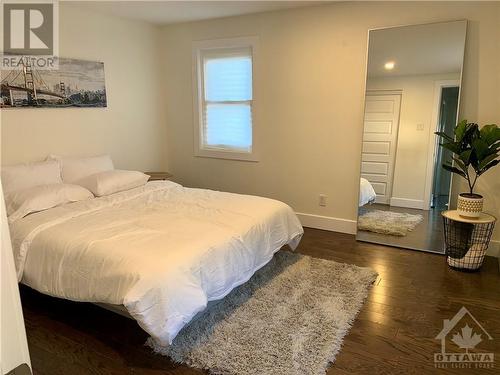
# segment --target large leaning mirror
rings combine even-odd
[[[361,166],[357,240],[365,241],[411,249],[443,253],[443,226],[440,213],[448,208],[452,189],[452,175],[441,167],[442,162],[452,160],[438,145],[438,140],[433,132],[442,131],[452,135],[457,121],[460,99],[460,91],[467,22],[459,21],[407,26],[373,30],[369,31],[369,40]]]

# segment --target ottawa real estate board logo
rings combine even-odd
[[[41,1],[37,1],[3,0],[1,6],[1,16],[3,27],[1,66],[2,69],[19,69],[26,65],[38,70],[49,69],[56,69],[58,49],[58,2],[49,0]]]
[[[451,320],[447,319],[443,321],[443,328],[436,338],[441,341],[441,352],[434,354],[434,362],[436,368],[489,369],[494,368],[494,353],[481,351],[477,347],[482,343],[493,339],[490,335],[473,315],[463,306]]]

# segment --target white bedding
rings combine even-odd
[[[360,184],[359,203],[359,207],[361,207],[368,203],[370,203],[374,202],[376,198],[376,194],[370,182],[364,178],[360,178]]]
[[[266,198],[187,188],[169,181],[156,181],[134,189],[100,198],[68,204],[30,215],[11,224],[11,231],[19,280],[40,292],[72,300],[123,305],[145,330],[161,345],[169,345],[177,334],[195,315],[206,307],[208,301],[222,298],[235,287],[245,282],[286,243],[295,249],[304,231],[292,209],[284,203]]]

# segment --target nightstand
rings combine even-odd
[[[150,176],[149,181],[167,180],[174,176],[173,175],[167,172],[144,172],[145,174]]]

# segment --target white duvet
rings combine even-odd
[[[376,193],[373,187],[369,181],[364,178],[360,178],[360,182],[359,203],[359,207],[361,207],[368,203],[371,203],[375,201],[376,197]]]
[[[161,345],[168,345],[183,327],[199,312],[206,308],[208,301],[222,298],[235,287],[245,282],[285,244],[295,248],[300,240],[303,230],[292,209],[284,203],[266,198],[187,188],[172,182],[163,181],[149,183],[142,187],[100,198],[69,204],[30,215],[11,224],[11,231],[19,280],[40,292],[72,300],[123,305],[145,330]]]

